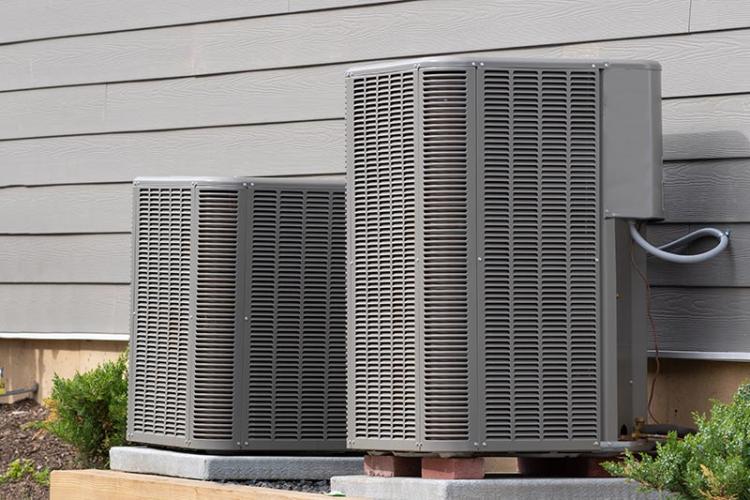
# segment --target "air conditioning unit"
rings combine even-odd
[[[345,421],[345,204],[343,183],[251,178],[138,178],[134,184],[132,315],[128,440],[169,447],[223,451],[345,451]]]
[[[384,452],[465,453],[589,452],[624,447],[618,436],[632,431],[635,417],[646,417],[646,356],[648,343],[643,282],[635,267],[645,271],[645,254],[631,246],[627,220],[662,218],[661,162],[660,66],[650,61],[507,60],[448,57],[359,67],[347,72],[348,350],[348,447]]]

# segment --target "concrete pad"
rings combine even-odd
[[[353,497],[382,500],[470,500],[487,499],[510,500],[534,500],[547,498],[558,500],[620,500],[624,499],[653,500],[668,498],[655,493],[640,493],[635,483],[623,479],[611,478],[575,478],[538,479],[514,477],[474,480],[442,480],[398,477],[394,478],[359,476],[334,477],[331,480],[331,492],[337,491]]]
[[[110,450],[110,469],[118,471],[207,480],[314,480],[329,479],[333,476],[341,476],[363,474],[363,458],[358,456],[262,456],[210,455],[142,447],[115,447]]]

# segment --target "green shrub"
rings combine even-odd
[[[51,396],[46,402],[50,409],[50,417],[44,422],[43,427],[63,440],[73,445],[77,449],[82,465],[89,467],[107,467],[109,462],[108,454],[111,447],[125,444],[127,412],[127,368],[126,355],[122,354],[116,361],[103,363],[96,368],[85,373],[78,373],[70,379],[64,379],[56,375],[53,380],[53,386]]]
[[[630,478],[640,483],[648,489],[673,492],[677,498],[690,499],[725,500],[734,499],[741,500],[750,499],[750,385],[742,385],[729,404],[714,402],[710,416],[693,414],[698,432],[679,440],[673,432],[665,442],[657,446],[656,456],[642,454],[638,459],[631,453],[627,453],[623,463],[605,463],[605,468],[614,475]]]

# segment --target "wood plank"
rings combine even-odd
[[[712,259],[703,263],[687,265],[671,263],[650,257],[648,261],[648,274],[649,280],[653,286],[718,287],[750,287],[750,224],[708,224],[651,225],[648,229],[649,240],[656,244],[662,244],[684,235],[691,231],[704,227],[713,227],[730,231],[730,243],[727,249]],[[704,238],[676,251],[680,253],[696,253],[708,250],[715,245],[716,239]]]
[[[130,231],[131,225],[132,195],[131,184],[115,184],[73,185],[10,188],[0,189],[0,211],[3,215],[0,219],[0,234],[86,233],[117,232]]]
[[[128,500],[167,499],[174,498],[184,500],[312,500],[330,498],[326,495],[238,485],[226,485],[203,481],[128,473],[106,470],[67,470],[51,472],[50,500],[105,500],[109,499]]]
[[[344,130],[342,121],[322,121],[304,123],[238,127],[226,127],[145,133],[61,137],[39,140],[0,141],[0,183],[7,186],[20,185],[130,182],[134,177],[150,175],[274,175],[331,174],[344,172]]]
[[[0,139],[91,133],[134,131],[339,118],[344,114],[344,73],[349,64],[249,72],[216,76],[56,88],[0,93],[0,114],[8,119],[0,122]],[[583,57],[656,59],[663,65],[663,96],[668,97],[745,92],[750,92],[750,50],[750,30],[743,31],[590,43],[516,50],[474,53],[482,57],[512,56],[517,57]]]
[[[693,288],[653,287],[652,292],[652,311],[661,350],[670,351],[741,352],[750,352],[750,288]]]
[[[690,20],[690,31],[716,30],[732,28],[739,28],[750,27],[750,4],[745,0],[692,0]]]
[[[125,333],[129,332],[129,285],[92,284],[0,284],[0,332],[34,332]]]
[[[0,236],[0,283],[130,283],[131,244],[129,234],[87,234],[78,235]]]
[[[664,205],[667,222],[697,223],[706,222],[750,222],[750,159],[729,159],[680,162],[668,162],[664,164],[663,176],[664,184]]]
[[[742,94],[698,98],[667,100],[663,104],[663,128],[664,158],[671,160],[744,157],[750,157],[750,94]]]
[[[388,3],[397,0],[308,0],[300,1],[270,0],[213,0],[209,2],[197,2],[193,0],[130,0],[126,2],[94,0],[70,0],[63,2],[51,2],[43,0],[9,0],[0,3],[0,43],[5,43],[65,36],[79,35],[192,23],[262,16],[349,6],[357,6],[380,3]]]
[[[530,3],[524,0],[475,0],[469,10],[463,0],[430,0],[213,23],[47,40],[0,46],[0,90],[146,79],[323,64],[460,51],[472,51],[680,33],[687,31],[689,0],[581,0],[574,6],[554,0],[546,0]]]

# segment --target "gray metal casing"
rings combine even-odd
[[[632,268],[625,218],[652,219],[661,217],[660,67],[657,63],[578,60],[500,60],[445,57],[355,68],[347,73],[348,375],[348,447],[357,449],[411,453],[510,453],[583,452],[609,449],[623,427],[632,431],[634,417],[645,416],[646,315],[644,285]],[[632,257],[645,270],[645,257],[637,250]]]
[[[274,178],[165,177],[134,180],[133,266],[128,431],[129,441],[178,448],[233,452],[280,451],[345,452],[345,208],[343,182]]]

